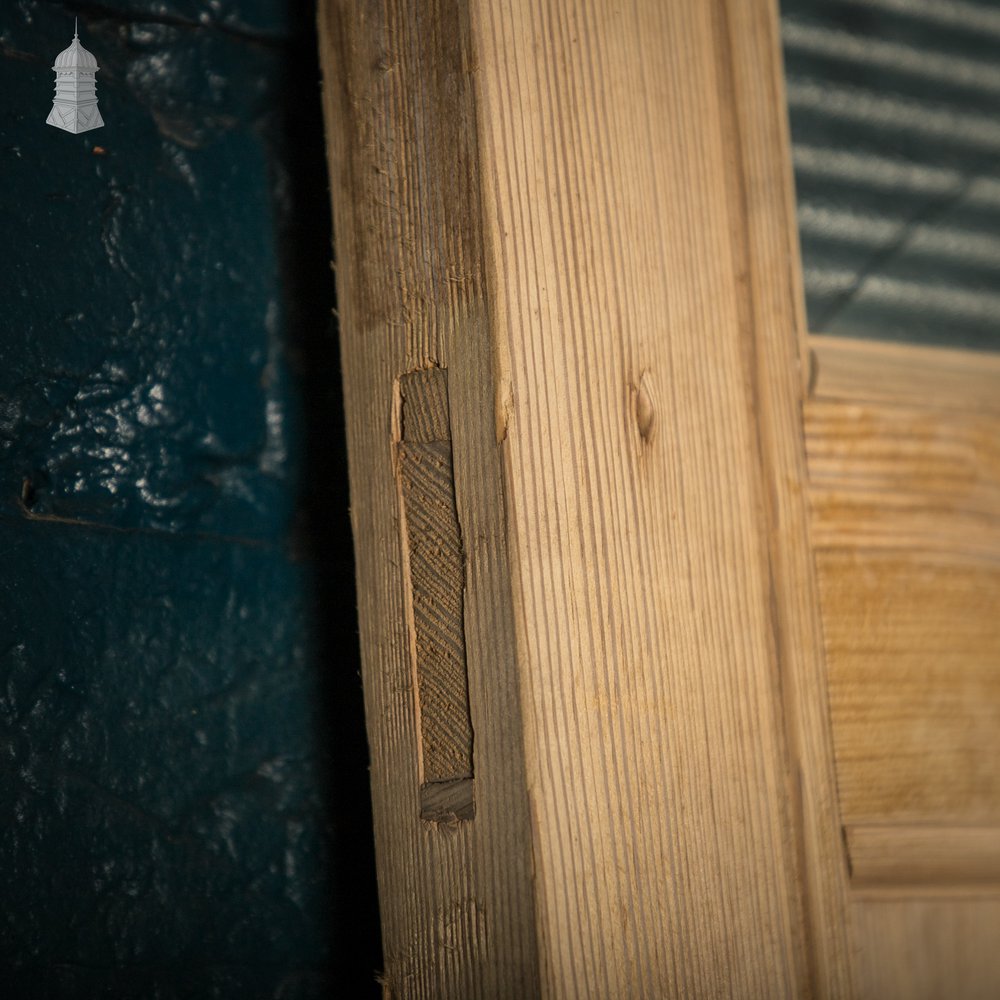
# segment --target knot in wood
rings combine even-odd
[[[633,395],[636,424],[641,438],[647,442],[651,441],[655,427],[656,414],[650,374],[648,370],[641,375],[638,385],[633,387]]]

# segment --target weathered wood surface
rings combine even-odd
[[[644,0],[630,9],[579,0],[403,3],[326,0],[320,18],[337,252],[351,481],[388,994],[393,997],[790,997],[850,994],[850,965],[843,888],[846,870],[834,789],[816,588],[807,540],[798,277],[775,11],[770,0]],[[420,653],[398,492],[398,379],[431,367],[447,371],[455,507],[466,567],[464,617],[476,817],[445,825],[420,820]]]
[[[338,294],[362,651],[385,961],[384,992],[390,998],[532,997],[539,995],[538,945],[534,914],[531,846],[500,453],[493,430],[493,336],[486,288],[471,34],[465,3],[400,0],[377,4],[331,0],[320,5],[319,25],[336,245]],[[421,819],[421,810],[442,805],[421,795],[417,674],[434,663],[418,657],[397,481],[400,403],[393,395],[399,378],[435,366],[446,371],[455,507],[462,543],[464,590],[462,609],[475,782],[475,819],[438,824]],[[440,413],[426,423],[440,427],[445,421]]]
[[[780,708],[775,698],[778,674],[768,601],[767,533],[754,418],[746,309],[738,284],[745,251],[732,243],[739,218],[726,12],[701,3],[645,3],[625,13],[606,5],[524,2],[510,8],[476,5],[486,189],[485,212],[498,307],[508,508],[527,766],[530,781],[543,990],[558,996],[699,995],[798,995],[806,989],[807,969]]]

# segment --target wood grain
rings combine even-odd
[[[361,626],[388,995],[394,997],[787,997],[849,995],[851,975],[816,592],[806,539],[800,306],[776,19],[771,0],[641,0],[625,9],[604,0],[517,0],[502,7],[486,3],[325,0],[320,13]],[[416,795],[421,728],[414,691],[412,607],[394,475],[395,442],[406,434],[392,391],[407,371],[447,368],[455,509],[465,564],[464,620],[476,803],[475,819],[455,825],[420,823]]]
[[[868,390],[857,386],[852,399],[814,398],[804,408],[815,548],[827,643],[832,713],[842,811],[847,824],[901,822],[939,825],[1000,823],[1000,631],[995,620],[1000,603],[1000,415],[984,405],[984,376],[991,368],[966,357],[967,392],[959,390],[957,352],[946,351],[940,364],[932,349],[893,349],[890,356],[906,358],[902,370],[913,386],[892,403],[888,375]],[[917,387],[930,387],[938,371],[952,372],[949,388],[917,405]]]
[[[854,905],[860,958],[861,996],[867,1000],[996,1000],[998,978],[997,954],[1000,943],[1000,899],[962,899],[948,899],[865,901]]]
[[[466,5],[452,0],[377,3],[325,0],[319,10],[320,51],[337,256],[337,284],[362,653],[385,964],[381,977],[386,998],[532,998],[539,992],[531,849],[502,481],[502,463],[493,428],[492,328],[486,291],[472,70],[474,58]],[[399,408],[392,389],[403,374],[434,366],[448,369],[455,505],[463,540],[465,640],[470,716],[474,731],[475,819],[457,824],[431,824],[420,819],[419,734],[395,464]],[[345,981],[354,982],[364,970],[345,970]]]
[[[821,589],[838,778],[851,878],[859,995],[868,998],[983,1000],[1000,995],[1000,631],[1000,355],[812,336],[812,395],[805,407],[813,537]]]
[[[957,562],[968,561],[995,564],[1000,560],[1000,415],[981,408],[970,390],[967,409],[926,404],[813,400],[806,405],[806,434],[813,515],[812,534],[814,544],[821,549],[887,549],[942,553]],[[1000,398],[1000,377],[994,387]]]
[[[409,624],[412,634],[419,737],[418,755],[422,818],[435,821],[470,819],[474,816],[473,737],[469,705],[464,616],[465,555],[455,500],[453,462],[446,369],[430,368],[404,374],[398,382],[398,420],[397,469],[400,493],[403,560],[409,587]],[[448,789],[430,787],[444,783]]]
[[[956,409],[981,415],[1000,416],[1000,354],[818,335],[809,338],[812,360],[812,396],[817,399],[927,407],[940,411]]]
[[[1000,567],[959,562],[910,551],[849,551],[836,549],[817,552],[826,621],[834,734],[843,814],[847,823],[907,822],[946,825],[960,823],[1000,823],[1000,634],[996,621],[1000,598]]]
[[[801,409],[808,381],[809,355],[783,72],[780,60],[776,4],[735,2],[728,5],[726,42],[733,64],[733,115],[742,164],[735,219],[745,219],[745,231],[735,230],[734,239],[744,245],[747,277],[743,322],[752,335],[745,338],[761,462],[767,473],[763,502],[768,526],[768,555],[784,726],[792,759],[793,782],[789,794],[799,838],[806,907],[807,952],[813,989],[818,996],[845,997],[856,993],[851,946],[850,914],[845,896],[846,877],[830,721],[825,652],[808,514],[801,489],[808,480]]]
[[[474,5],[486,221],[495,299],[507,493],[544,994],[563,997],[686,996],[797,996],[840,989],[848,977],[844,919],[834,893],[841,867],[829,758],[818,760],[825,731],[819,634],[805,530],[797,329],[774,15],[771,4],[525,2]],[[793,790],[800,776],[808,790],[809,838],[803,836]],[[787,621],[798,600],[811,607],[803,624]],[[806,877],[816,895],[807,903],[801,886]],[[756,252],[778,264],[754,266]]]
[[[989,891],[1000,897],[1000,826],[979,827],[969,826],[914,826],[882,824],[878,825],[854,825],[846,827],[845,836],[851,867],[852,887],[858,889],[910,887],[916,889],[941,888],[966,888]]]

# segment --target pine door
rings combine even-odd
[[[472,0],[325,0],[320,18],[363,653],[385,953],[384,994],[391,998],[996,996],[1000,991],[1000,767],[997,367],[953,354],[810,340],[806,334],[776,10],[771,0]]]

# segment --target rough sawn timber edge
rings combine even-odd
[[[705,995],[732,989],[749,996],[851,995],[844,884],[815,581],[806,527],[801,365],[803,333],[775,10],[770,0],[638,4],[623,15],[603,4],[514,2],[503,14],[484,4],[326,1],[320,11],[361,628],[388,994],[394,997]],[[392,462],[391,386],[401,375],[433,364],[449,369],[458,515],[468,549],[466,625],[478,808],[475,820],[443,829],[418,820],[415,718]],[[625,201],[600,204],[633,181],[654,238],[646,242]],[[594,265],[595,231],[617,250]],[[637,525],[648,547],[642,552],[622,534]],[[605,309],[626,327],[608,341]],[[616,498],[594,508],[595,482]],[[546,464],[537,448],[549,439],[557,447]],[[636,254],[652,250],[661,269]]]
[[[539,993],[528,814],[515,667],[513,623],[499,450],[494,433],[490,323],[485,288],[471,42],[466,6],[456,0],[389,0],[380,4],[331,0],[319,4],[318,24],[336,249],[336,271],[361,643],[385,967],[381,977],[386,998],[536,997]],[[398,417],[394,388],[405,375],[433,368],[447,369],[455,502],[465,564],[463,613],[475,780],[475,818],[453,824],[421,819],[416,641],[396,489]]]

